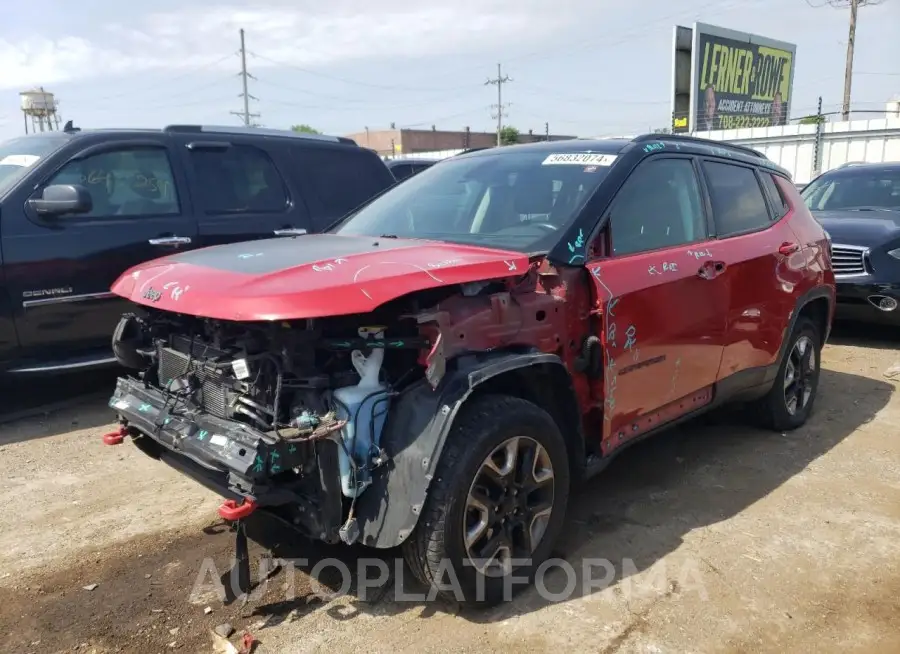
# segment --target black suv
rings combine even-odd
[[[4,282],[0,296],[0,370],[9,373],[36,373],[84,368],[114,363],[109,336],[128,303],[108,291],[121,272],[138,263],[199,247],[320,231],[396,182],[380,157],[346,138],[263,129],[177,125],[158,130],[79,130],[34,134],[0,143],[0,264]]]
[[[832,258],[837,286],[837,319],[900,325],[900,162],[882,163],[849,163],[820,175],[804,188],[802,197],[814,216],[830,234],[832,241]]]

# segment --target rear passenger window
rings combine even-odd
[[[767,172],[761,172],[761,178],[765,189],[775,213],[774,220],[779,220],[788,213],[789,208],[785,199],[772,174]]]
[[[259,148],[243,145],[234,145],[224,150],[199,148],[190,150],[190,157],[198,179],[202,205],[208,214],[284,212],[288,204],[288,198],[284,182],[269,156]]]
[[[703,162],[708,183],[714,218],[718,236],[722,237],[760,229],[770,224],[771,216],[755,172],[752,168],[715,162]]]
[[[309,189],[317,198],[324,215],[312,212],[313,227],[318,231],[327,227],[336,220],[344,216],[386,188],[394,183],[390,172],[377,156],[361,149],[314,147],[295,148],[294,155],[301,164],[299,168]]]
[[[691,159],[662,159],[654,158],[641,164],[626,181],[614,200],[610,214],[613,254],[620,255],[641,252],[700,241],[708,238],[698,182]]]

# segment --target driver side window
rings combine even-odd
[[[72,218],[126,217],[178,215],[180,211],[179,201],[170,164],[165,150],[161,148],[137,148],[105,152],[67,163],[46,185],[82,185],[92,198],[92,210],[85,214],[78,214]]]
[[[640,164],[623,185],[613,202],[610,214],[610,225],[612,240],[612,250],[615,255],[625,255],[702,241],[708,237],[708,233],[699,185],[691,160],[683,158],[654,158]]]

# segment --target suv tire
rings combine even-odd
[[[802,426],[810,416],[817,393],[820,374],[822,341],[822,336],[819,329],[813,321],[805,317],[800,317],[792,331],[774,383],[769,392],[758,403],[759,417],[764,426],[777,431],[789,431]]]
[[[512,396],[486,395],[470,400],[455,420],[439,462],[418,526],[403,545],[404,558],[418,579],[432,588],[431,594],[468,605],[492,606],[509,597],[532,580],[539,565],[547,558],[564,522],[570,483],[570,469],[565,441],[551,415],[533,403]],[[505,551],[501,547],[491,556],[495,544],[505,538],[514,546]],[[517,567],[511,560],[528,558],[528,563]],[[530,545],[529,535],[538,542],[536,548]],[[531,556],[523,554],[531,546]],[[525,524],[531,525],[526,535]]]

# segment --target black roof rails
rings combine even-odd
[[[292,130],[283,130],[257,127],[200,125],[176,125],[166,126],[162,131],[172,133],[209,133],[243,135],[273,136],[284,138],[292,138],[358,145],[350,138],[302,132],[296,132]]]
[[[458,156],[466,154],[473,152],[476,152],[485,150],[492,149],[497,146],[487,146],[483,147],[476,147],[465,149],[451,156]]]
[[[679,134],[666,134],[652,133],[638,136],[633,139],[633,142],[662,141],[675,141],[687,143],[694,143],[706,145],[714,145],[718,147],[728,148],[755,158],[768,159],[763,153],[749,147],[728,142],[708,139]]]

